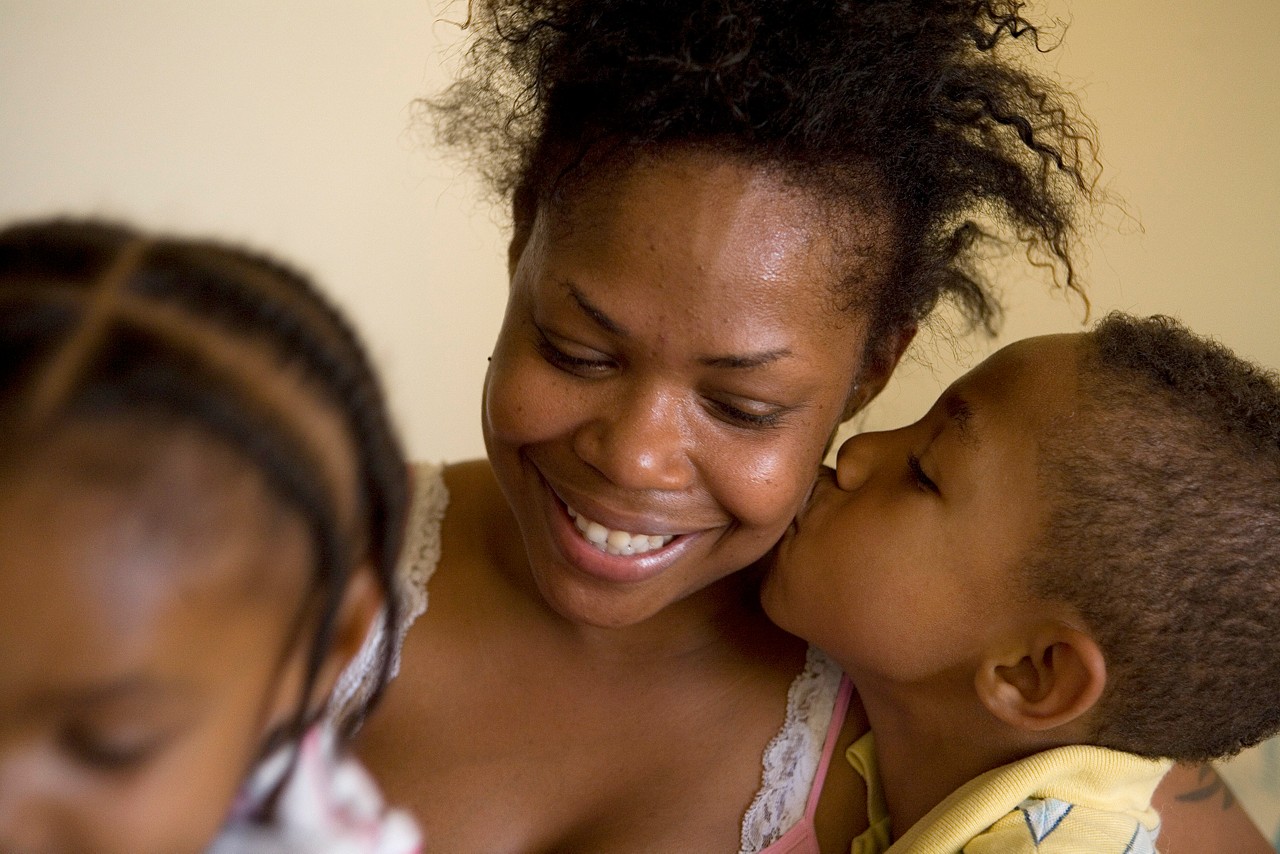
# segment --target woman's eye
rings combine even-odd
[[[910,471],[917,485],[922,489],[937,494],[941,494],[937,485],[924,471],[919,458],[913,453],[908,455],[907,463]]]
[[[784,414],[782,410],[764,413],[751,412],[739,407],[721,400],[711,400],[710,404],[713,410],[724,420],[735,425],[760,429],[775,427],[781,423]]]
[[[582,376],[599,373],[610,368],[614,364],[611,360],[603,358],[596,359],[579,357],[568,353],[558,346],[543,332],[539,329],[538,336],[537,349],[541,356],[550,364],[564,371]]]
[[[145,733],[122,735],[111,735],[95,732],[89,727],[74,725],[62,731],[61,740],[64,750],[79,763],[96,770],[109,771],[124,771],[142,765],[157,753],[165,740],[164,736]]]

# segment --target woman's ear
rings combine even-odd
[[[846,421],[863,408],[882,391],[917,332],[917,326],[913,323],[888,334],[876,347],[870,348],[866,354],[866,361],[847,400],[841,422]]]
[[[1040,627],[1022,646],[1004,654],[988,656],[975,676],[975,688],[985,706],[997,719],[1022,731],[1041,732],[1063,726],[1079,719],[1095,706],[1106,684],[1106,668],[1101,649],[1090,635],[1059,622]]]
[[[528,242],[529,232],[527,228],[522,229],[517,226],[508,245],[507,254],[508,280],[513,279],[521,256]]]

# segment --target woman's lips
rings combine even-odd
[[[610,527],[589,517],[569,505],[548,484],[548,494],[551,500],[552,532],[561,552],[580,573],[605,582],[629,584],[656,578],[675,563],[698,538],[696,532],[683,534],[639,532]]]
[[[674,535],[635,533],[610,528],[585,516],[566,504],[565,508],[575,527],[587,541],[601,551],[617,556],[629,556],[643,554],[662,548],[674,540]]]

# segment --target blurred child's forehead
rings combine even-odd
[[[180,639],[230,621],[249,621],[279,635],[297,614],[311,577],[311,536],[300,516],[279,504],[255,470],[227,447],[192,430],[156,431],[120,422],[66,428],[35,451],[24,466],[6,468],[0,483],[0,656],[22,655],[38,665],[1,668],[13,678],[33,685],[40,680],[73,683],[110,673],[147,671]]]
[[[301,517],[272,494],[260,473],[234,449],[197,429],[173,424],[161,425],[123,419],[85,422],[62,427],[19,464],[8,466],[0,477],[0,503],[10,513],[32,513],[33,536],[70,547],[77,541],[99,543],[104,554],[111,549],[124,549],[138,559],[111,567],[117,574],[131,568],[154,575],[135,579],[141,584],[176,583],[185,588],[230,584],[230,589],[262,588],[277,582],[272,573],[239,571],[259,552],[270,550],[273,542],[303,527]],[[278,575],[291,574],[281,566]]]

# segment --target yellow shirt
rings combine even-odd
[[[867,783],[870,829],[853,841],[852,854],[1068,854],[1152,854],[1160,819],[1149,803],[1157,785],[1172,764],[1090,745],[1075,745],[1049,750],[987,772],[960,787],[891,844],[888,815],[880,786],[872,736],[869,732],[851,746],[845,756]]]

